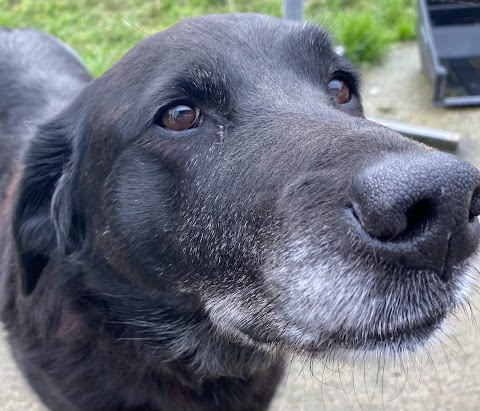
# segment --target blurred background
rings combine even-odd
[[[100,75],[130,48],[145,36],[162,30],[183,19],[203,14],[234,12],[254,12],[280,16],[282,12],[281,0],[114,0],[0,0],[0,25],[12,27],[27,26],[45,31],[59,38],[74,48],[82,57],[85,63],[95,76]],[[385,55],[389,44],[399,41],[414,39],[415,29],[415,5],[413,0],[306,0],[305,5],[305,18],[330,29],[339,43],[346,46],[348,56],[355,62],[377,62]]]

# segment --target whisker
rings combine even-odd
[[[124,36],[119,35],[121,34],[116,33],[113,31],[97,25],[92,26],[94,27],[101,30],[114,35],[117,39],[124,39]],[[135,46],[137,43],[138,42],[134,42],[128,41],[128,42],[131,46]]]
[[[117,15],[122,19],[128,23],[133,27],[137,29],[137,30],[145,35],[145,36],[150,37],[151,37],[151,35],[147,33],[140,28],[131,21],[125,17],[123,16],[119,13],[114,13]]]

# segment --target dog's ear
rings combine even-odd
[[[23,294],[28,295],[33,291],[52,253],[56,250],[69,248],[69,237],[71,229],[73,215],[71,194],[71,182],[74,165],[73,147],[75,139],[79,132],[78,127],[79,122],[72,123],[72,118],[67,112],[41,127],[33,138],[24,159],[24,169],[19,184],[19,191],[16,201],[13,222],[13,231],[17,257],[20,273],[20,283]]]

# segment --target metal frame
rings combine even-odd
[[[422,66],[423,70],[433,86],[433,103],[438,106],[451,107],[480,105],[480,69],[475,68],[471,63],[475,58],[480,62],[480,4],[476,2],[463,2],[443,0],[417,0],[417,38]],[[455,78],[458,83],[454,90],[451,78]]]

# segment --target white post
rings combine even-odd
[[[304,21],[304,0],[283,0],[282,5],[282,14],[285,19]]]

